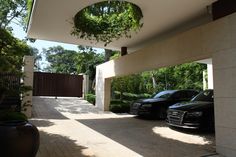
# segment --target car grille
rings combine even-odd
[[[185,111],[173,110],[168,110],[168,116],[167,114],[168,121],[170,124],[181,125],[182,125],[183,118],[186,112]]]

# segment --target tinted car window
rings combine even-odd
[[[192,99],[192,101],[204,101],[213,102],[213,91],[211,90],[207,90],[202,92]]]
[[[179,91],[175,93],[174,93],[172,97],[173,98],[179,100],[186,99],[188,97],[185,91]]]
[[[172,97],[173,98],[179,100],[190,100],[191,98],[197,94],[197,92],[193,91],[179,91],[175,93],[174,93]]]
[[[160,92],[153,97],[153,98],[157,99],[158,98],[168,98],[175,92],[173,91],[163,91],[161,92]]]
[[[198,92],[194,91],[185,91],[186,95],[186,99],[187,98],[191,99],[192,98],[198,94]]]

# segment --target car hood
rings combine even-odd
[[[164,98],[159,98],[153,99],[155,98],[150,98],[148,99],[141,99],[136,101],[136,102],[141,103],[153,103],[160,102],[168,100]]]
[[[169,107],[169,109],[173,109],[186,111],[197,110],[201,110],[209,108],[213,108],[214,107],[213,102],[207,102],[199,101],[195,101],[193,102],[186,102],[178,103]]]

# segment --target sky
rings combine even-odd
[[[35,40],[37,41],[33,42],[28,41],[27,44],[38,49],[40,53],[41,51],[42,53],[42,49],[44,48],[48,49],[47,48],[60,45],[61,46],[65,49],[70,50],[78,51],[77,45],[69,44],[62,43],[49,41],[43,40]],[[22,27],[14,23],[13,23],[10,25],[13,29],[13,33],[14,37],[15,37],[19,39],[25,39],[25,38],[27,35],[25,31],[24,31]],[[39,61],[40,66],[43,70],[45,68],[50,64],[45,60],[45,56],[42,55],[42,59],[43,60]],[[98,54],[99,53],[105,52],[104,51],[103,49],[95,48],[94,48]]]

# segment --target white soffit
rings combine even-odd
[[[70,34],[73,26],[73,18],[76,13],[82,9],[90,5],[101,1],[99,0],[35,0],[27,33],[28,37],[38,39],[81,45],[93,46],[94,47],[111,49],[118,50],[122,47],[128,47],[128,51],[133,51],[137,50],[147,44],[150,40],[154,38],[158,38],[158,34],[159,35],[169,31],[167,30],[172,30],[176,27],[189,21],[193,20],[198,17],[207,16],[207,11],[206,7],[216,0],[126,0],[139,6],[142,10],[144,17],[143,19],[144,25],[141,29],[137,34],[133,33],[132,38],[123,38],[113,42],[104,47],[104,43],[97,43],[93,41],[90,41],[76,38]]]

